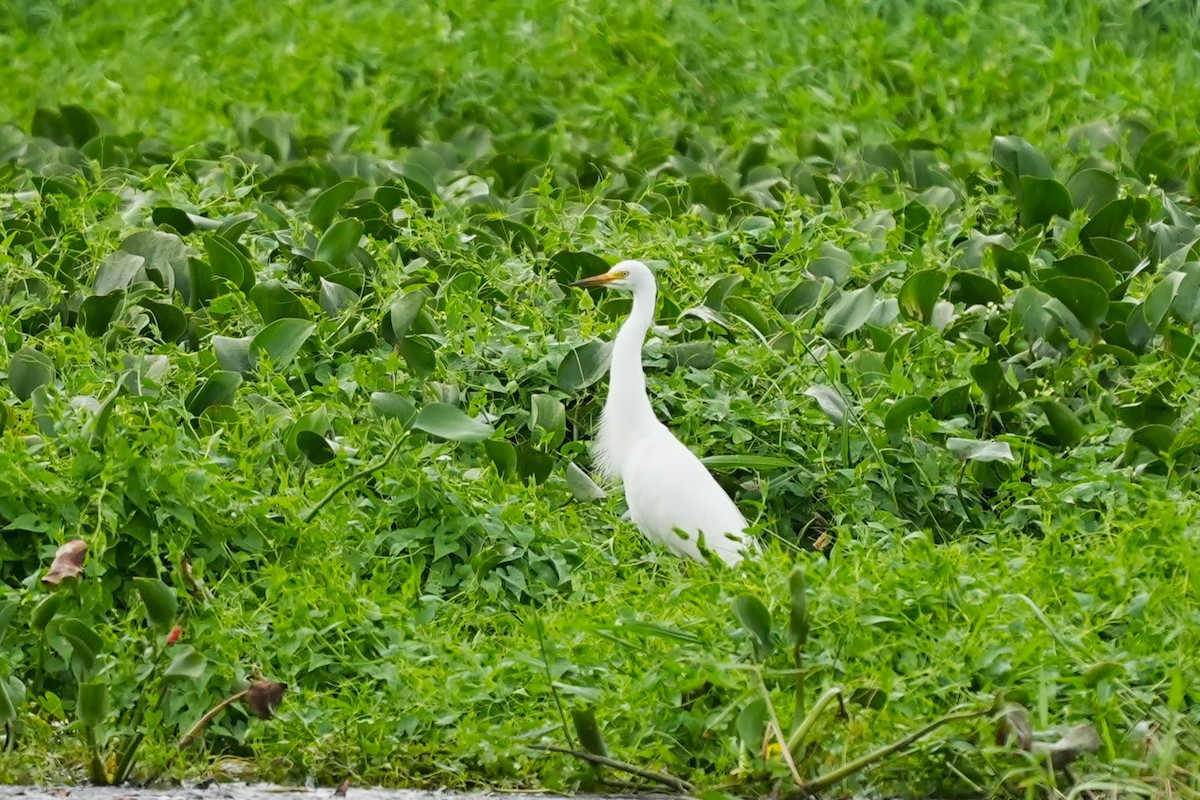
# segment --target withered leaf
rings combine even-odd
[[[1012,741],[1020,750],[1031,751],[1033,744],[1033,726],[1028,712],[1022,705],[1011,703],[1006,705],[997,721],[996,744],[1002,747]]]
[[[345,797],[351,785],[351,781],[350,778],[345,778],[337,788],[334,793],[334,797]]]
[[[261,718],[267,720],[273,719],[275,710],[281,702],[287,687],[284,683],[259,678],[250,685],[245,700],[247,706],[252,713]]]
[[[87,544],[83,540],[78,539],[67,542],[58,548],[49,570],[41,579],[46,586],[57,586],[67,579],[78,577],[82,572],[83,566],[88,550]]]

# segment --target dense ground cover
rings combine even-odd
[[[0,97],[0,565],[0,779],[244,775],[262,779],[570,788],[596,784],[593,768],[544,745],[596,750],[709,790],[748,795],[824,774],[947,714],[978,711],[831,789],[874,787],[908,796],[1109,788],[1139,794],[1196,793],[1200,626],[1196,483],[1200,209],[1196,208],[1196,17],[1185,3],[633,3],[462,2],[397,14],[383,3],[192,3],[176,8],[62,0],[5,6],[0,45],[10,56]],[[564,288],[620,257],[640,257],[661,270],[660,324],[646,350],[652,398],[683,440],[704,454],[755,524],[766,556],[737,573],[682,564],[646,544],[582,471],[603,394],[604,348],[628,302]],[[174,744],[205,712],[259,676],[288,684],[282,704],[235,705],[179,756]],[[824,714],[787,760],[769,733],[840,685],[848,715]],[[90,550],[81,576],[45,582],[57,546],[81,538]]]

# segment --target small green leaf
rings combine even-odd
[[[52,382],[55,376],[55,368],[49,357],[29,345],[15,352],[9,361],[8,378],[10,387],[17,398],[23,401],[28,400],[36,389]]]
[[[549,448],[557,447],[565,438],[566,412],[564,404],[556,398],[550,395],[542,393],[534,393],[531,398],[531,411],[529,424],[531,431],[538,435],[538,439]]]
[[[80,684],[77,702],[77,717],[82,724],[89,728],[94,728],[102,723],[108,712],[109,700],[107,684],[97,681]]]
[[[412,423],[413,428],[450,441],[467,442],[476,442],[485,440],[493,435],[494,429],[487,423],[471,418],[455,407],[444,403],[434,403],[421,409]]]
[[[603,737],[595,716],[594,708],[590,706],[584,709],[572,709],[571,714],[574,726],[581,745],[586,751],[598,756],[607,757],[608,753]]]
[[[202,677],[207,667],[207,659],[199,653],[190,645],[184,645],[179,648],[171,662],[167,667],[164,673],[164,678],[183,678],[196,680]]]
[[[251,366],[256,366],[261,357],[266,356],[277,367],[282,369],[290,365],[304,344],[316,329],[316,325],[309,320],[287,318],[275,320],[262,329],[252,337],[249,350]]]
[[[363,223],[356,219],[342,219],[330,226],[321,237],[316,248],[316,260],[323,261],[337,267],[342,266],[350,254],[358,244],[365,230]]]
[[[985,440],[973,440],[954,437],[949,437],[946,443],[948,450],[957,458],[962,461],[988,462],[1001,461],[1011,462],[1015,460],[1009,444],[1005,442]]]
[[[147,620],[150,626],[161,631],[169,630],[174,624],[177,612],[177,602],[174,590],[158,579],[140,578],[133,578],[133,584],[141,597],[145,607]]]
[[[771,634],[771,621],[769,612],[765,605],[755,596],[746,594],[738,596],[733,602],[733,610],[735,615],[752,638],[756,657],[760,661],[764,660],[774,651],[774,644]]]

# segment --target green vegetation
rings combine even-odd
[[[1197,500],[1200,279],[1197,12],[1184,2],[926,2],[626,3],[473,0],[394,11],[391,3],[206,1],[141,8],[111,0],[40,0],[0,6],[0,48],[9,55],[0,94],[0,389],[0,780],[149,780],[231,775],[266,780],[576,789],[659,783],[745,797],[806,788],[945,796],[1099,792],[1193,797],[1200,793],[1200,505]],[[737,572],[683,563],[649,546],[583,472],[604,389],[604,349],[629,302],[564,286],[625,256],[660,269],[660,325],[646,351],[651,397],[681,439],[703,454],[755,525],[765,556]],[[858,772],[842,767],[951,714],[953,720]],[[546,749],[606,753],[642,776]]]

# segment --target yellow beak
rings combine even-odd
[[[591,288],[607,285],[617,277],[611,273],[602,273],[602,274],[582,279],[569,284],[574,287]]]

